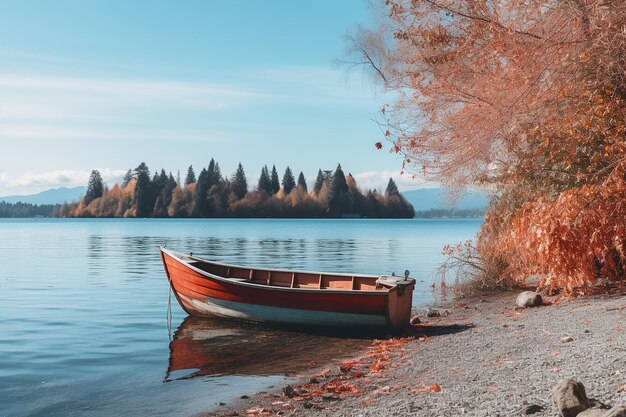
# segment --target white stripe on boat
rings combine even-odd
[[[187,310],[196,311],[202,314],[232,318],[250,321],[296,324],[303,324],[315,326],[338,327],[355,326],[380,327],[389,326],[384,315],[332,312],[287,308],[236,302],[207,297],[205,301],[195,300],[178,293],[179,299],[184,303]]]

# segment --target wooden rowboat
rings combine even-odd
[[[416,281],[406,276],[402,278],[393,276],[358,275],[254,268],[213,262],[161,248],[161,255],[170,285],[180,305],[188,314],[198,316],[218,316],[249,321],[308,326],[364,328],[386,328],[399,329],[408,325],[412,306],[412,294]]]

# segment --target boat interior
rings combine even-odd
[[[388,289],[376,283],[377,277],[367,276],[355,276],[281,270],[258,269],[218,264],[191,257],[187,257],[185,261],[195,267],[211,274],[236,281],[248,282],[261,285],[290,288],[324,289],[343,290],[376,291],[387,291]]]

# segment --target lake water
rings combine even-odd
[[[442,258],[440,252],[443,245],[473,238],[481,225],[481,220],[300,220],[266,219],[225,220],[95,219],[0,220],[0,416],[98,416],[121,415],[189,416],[280,381],[313,365],[355,352],[365,346],[362,340],[301,334],[219,321],[187,318],[172,296],[171,333],[167,318],[169,290],[158,251],[160,245],[210,259],[241,264],[311,270],[381,274],[409,270],[418,281],[413,305],[430,304],[432,275]]]

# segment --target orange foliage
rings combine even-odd
[[[460,245],[444,249],[451,256],[450,269],[461,270],[483,286],[537,285],[570,293],[589,292],[594,286],[625,281],[626,202],[626,60],[626,2],[619,0],[526,1],[424,0],[388,0],[388,13],[375,32],[361,29],[351,40],[360,63],[367,64],[375,78],[399,97],[392,105],[385,105],[380,113],[383,135],[392,145],[392,149],[404,157],[403,169],[420,173],[453,189],[465,186],[483,187],[494,196],[476,245]]]
[[[103,196],[95,199],[85,206],[84,198],[73,210],[72,216],[79,217],[129,217],[133,215],[132,206],[134,191],[136,180],[131,180],[123,189],[119,184],[115,184],[111,190],[105,190]]]
[[[441,392],[442,390],[439,384],[435,384],[431,385],[417,388],[411,389],[411,392],[417,393],[430,392]]]
[[[362,29],[352,39],[360,63],[368,63],[375,78],[398,95],[396,102],[381,109],[384,135],[405,158],[405,169],[413,167],[439,181],[454,186],[516,179],[510,174],[519,173],[532,158],[519,159],[520,154],[534,154],[534,144],[551,147],[562,156],[563,166],[584,162],[575,141],[593,143],[601,132],[605,147],[620,146],[623,118],[608,120],[607,115],[623,114],[624,61],[619,58],[626,52],[625,34],[621,31],[626,22],[626,5],[623,1],[583,0],[555,3],[549,0],[526,1],[424,0],[388,0],[388,14],[376,33]],[[570,176],[576,169],[568,169],[565,176]]]
[[[501,240],[502,247],[512,251],[513,255],[509,257],[509,269],[513,279],[524,281],[526,276],[536,274],[542,278],[540,285],[555,289],[563,289],[568,293],[588,289],[598,284],[609,284],[613,282],[624,284],[626,265],[626,193],[626,183],[622,176],[617,176],[598,186],[585,186],[563,192],[555,201],[547,201],[541,198],[526,204],[518,216],[514,218],[510,230]]]

